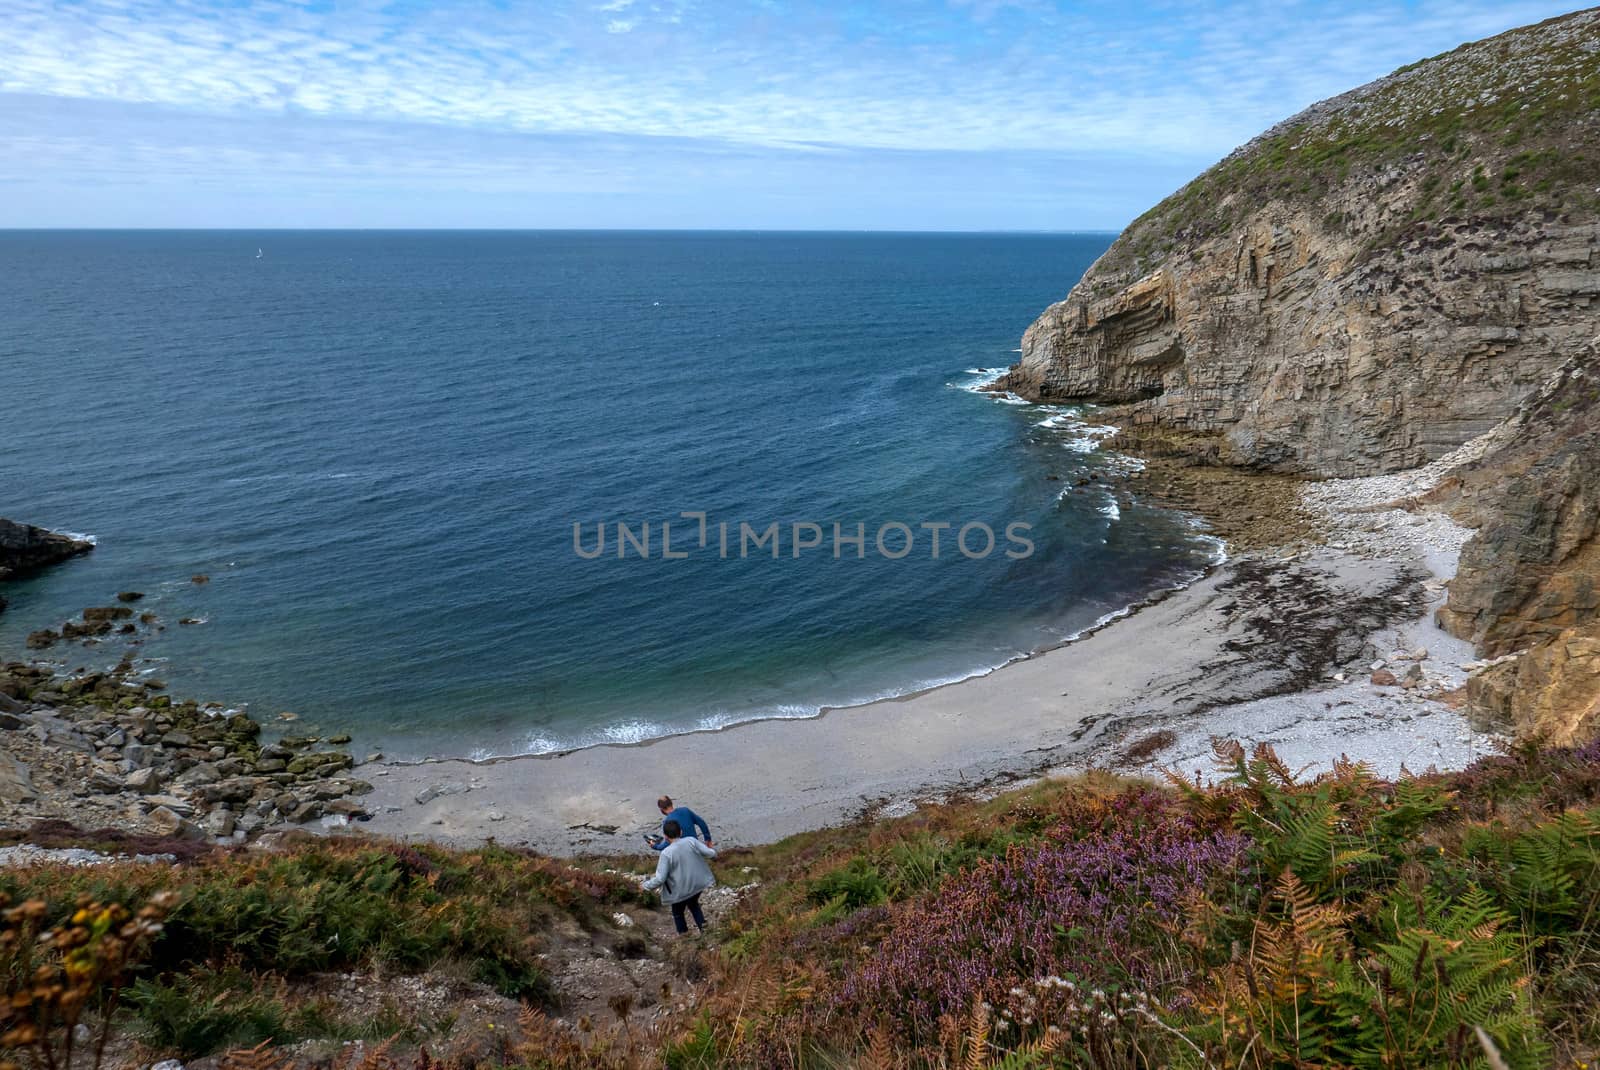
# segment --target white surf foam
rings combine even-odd
[[[635,720],[611,725],[603,728],[601,734],[607,742],[618,743],[636,743],[670,734],[673,732],[669,727],[653,722]]]

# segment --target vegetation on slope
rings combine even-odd
[[[416,1008],[394,1003],[373,1017],[340,1015],[335,1001],[305,996],[312,980],[330,971],[358,970],[403,975],[443,969],[533,1007],[548,1007],[555,997],[540,954],[555,929],[606,930],[611,908],[641,901],[635,882],[495,846],[464,852],[363,840],[311,840],[282,851],[221,850],[193,857],[184,865],[132,861],[81,867],[53,864],[0,870],[0,902],[7,906],[0,936],[0,967],[8,1003],[0,1009],[0,1053],[48,1067],[68,1042],[79,1016],[115,999],[125,1025],[152,1053],[189,1057],[266,1042],[280,1044],[308,1038],[425,1040],[440,1023],[423,1021]],[[148,931],[121,932],[136,917],[160,923]]]
[[[1140,277],[1176,251],[1225,233],[1267,203],[1324,204],[1323,227],[1334,232],[1349,224],[1350,201],[1393,198],[1405,209],[1381,228],[1360,235],[1369,254],[1391,246],[1416,225],[1464,217],[1506,219],[1534,212],[1597,214],[1600,203],[1600,19],[1592,9],[1512,31],[1409,66],[1371,84],[1314,106],[1259,136],[1137,219],[1091,275],[1110,281],[1121,271]]]
[[[1219,752],[1230,773],[1221,785],[1047,787],[967,813],[916,818],[870,832],[860,847],[802,858],[730,945],[724,1004],[705,1014],[706,1045],[735,1065],[1375,1067],[1491,1066],[1479,1027],[1508,1066],[1580,1065],[1600,1042],[1600,746],[1485,759],[1464,773],[1384,783],[1351,763],[1311,783],[1298,783],[1269,750]]]
[[[545,1067],[1101,1067],[1585,1067],[1600,1043],[1600,747],[1522,751],[1482,760],[1465,772],[1384,782],[1351,762],[1301,783],[1265,747],[1250,754],[1232,744],[1218,747],[1226,775],[1215,785],[1177,776],[1162,786],[1098,776],[1042,784],[983,803],[956,802],[901,819],[806,835],[721,860],[724,873],[748,865],[763,879],[733,917],[723,917],[699,1004],[633,1031],[621,1007],[616,1031],[565,1029],[529,1010],[516,1039],[462,1065]],[[122,968],[87,970],[85,1007],[122,993],[117,1019],[168,1051],[279,1041],[307,1029],[307,1006],[263,1011],[261,1023],[218,1025],[231,1012],[257,1013],[279,978],[377,960],[401,971],[452,960],[534,1007],[554,999],[534,950],[555,919],[576,917],[603,929],[603,910],[637,897],[629,880],[498,849],[461,853],[356,842],[296,846],[278,855],[219,854],[185,865],[16,870],[0,876],[14,903],[7,925],[19,936],[52,922],[88,932],[111,903],[157,902],[166,927]],[[39,989],[12,936],[0,950],[10,995]],[[286,1066],[284,1058],[268,1049],[231,1056],[230,1068]],[[405,1032],[406,1020],[344,1023],[350,1036]],[[12,1028],[29,1023],[27,997],[11,1000]],[[365,1066],[413,1066],[368,1050]],[[99,938],[90,934],[64,941],[62,956]]]

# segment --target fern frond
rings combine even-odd
[[[873,1070],[897,1070],[899,1062],[895,1055],[887,1034],[881,1029],[874,1029],[871,1033],[870,1045],[866,1056],[868,1064]]]
[[[292,1064],[292,1060],[280,1060],[268,1050],[273,1042],[269,1039],[252,1048],[231,1050],[223,1055],[218,1065],[220,1070],[287,1070]]]
[[[965,1066],[966,1070],[983,1070],[987,1061],[990,1023],[988,1013],[981,1000],[974,1003],[965,1037],[966,1045],[966,1053]]]

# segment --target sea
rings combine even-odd
[[[351,735],[393,758],[525,755],[794,717],[957,681],[1079,634],[1158,591],[1192,581],[1220,552],[1193,518],[1141,500],[1125,479],[1132,465],[1090,408],[1036,405],[978,389],[1018,358],[1021,332],[1109,246],[1111,235],[564,232],[0,231],[0,516],[94,537],[95,552],[4,588],[0,658],[25,656],[25,636],[133,589],[159,621],[133,637],[45,651],[64,669],[105,669],[127,653],[174,694],[244,708],[276,730]]]

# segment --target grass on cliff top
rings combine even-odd
[[[725,851],[715,865],[726,883],[760,880],[731,917],[722,917],[695,1009],[654,1023],[578,1035],[529,1016],[521,1037],[476,1066],[624,1070],[726,1067],[889,1068],[1471,1068],[1508,1068],[1587,1067],[1600,1051],[1600,743],[1581,749],[1524,748],[1455,773],[1382,781],[1349,761],[1317,780],[1301,781],[1269,751],[1221,744],[1215,784],[1184,775],[1162,785],[1099,774],[1038,784],[985,801],[956,800],[903,817],[798,836],[764,848]],[[315,1008],[273,1006],[275,978],[378,961],[403,971],[441,960],[483,964],[494,986],[537,1002],[548,997],[535,948],[562,918],[603,925],[600,913],[637,895],[629,881],[499,848],[461,852],[370,843],[297,845],[281,855],[224,854],[185,866],[23,871],[2,875],[12,895],[45,897],[48,913],[70,912],[75,892],[134,902],[161,887],[179,888],[183,904],[134,976],[132,1022],[172,1050],[222,1047],[317,1028],[373,1037],[413,1026],[403,1017],[318,1025]],[[361,1070],[438,1069],[437,1062],[371,1058]],[[229,1070],[282,1066],[265,1055],[226,1064]]]
[[[1600,50],[1600,25],[1591,12],[1580,12],[1471,44],[1401,69],[1360,92],[1315,107],[1258,137],[1138,218],[1102,263],[1105,270],[1142,276],[1177,249],[1225,233],[1267,202],[1327,203],[1323,227],[1334,232],[1346,224],[1350,205],[1340,205],[1341,194],[1366,199],[1399,179],[1416,185],[1410,213],[1363,237],[1368,254],[1387,248],[1415,224],[1469,216],[1490,220],[1512,218],[1534,210],[1592,215],[1600,211]]]

